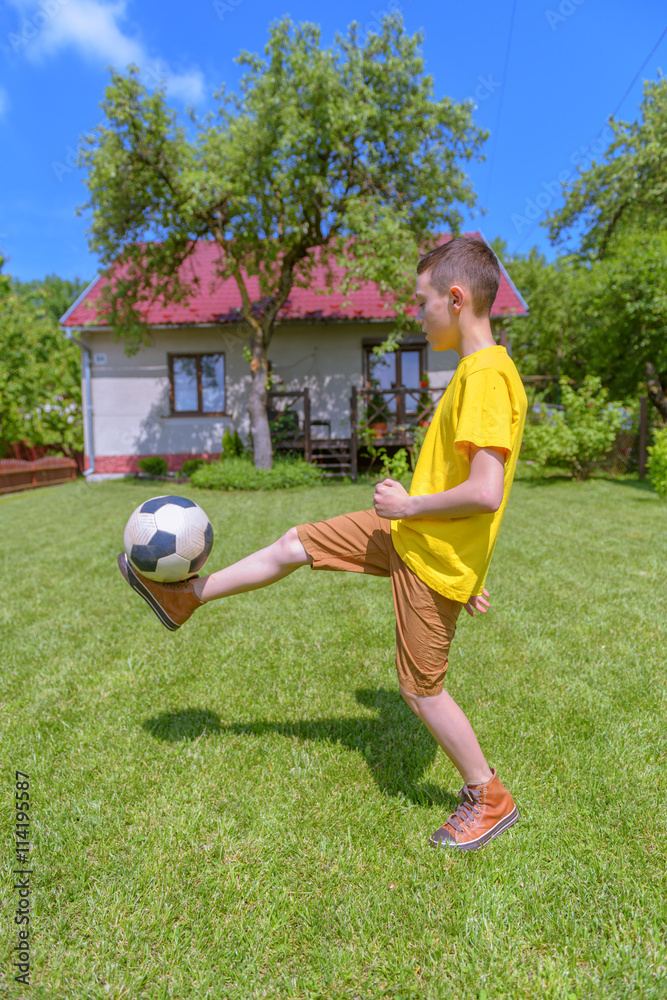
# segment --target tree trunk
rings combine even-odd
[[[272,469],[272,448],[267,411],[267,387],[268,365],[266,354],[265,339],[260,333],[255,333],[251,341],[252,359],[250,364],[251,372],[251,384],[248,408],[252,434],[255,468],[260,469]]]
[[[663,420],[667,422],[667,396],[663,387],[661,378],[657,375],[654,365],[650,362],[646,362],[647,388],[647,394],[651,402],[659,412]]]

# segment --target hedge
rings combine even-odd
[[[270,490],[303,485],[317,485],[322,481],[321,470],[299,458],[275,458],[271,470],[256,469],[251,459],[243,457],[230,457],[197,469],[191,476],[191,484],[196,487],[220,490]]]

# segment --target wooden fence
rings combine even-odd
[[[52,456],[30,461],[15,459],[8,459],[0,460],[0,494],[10,493],[52,485],[60,484],[75,480],[77,475],[77,463],[74,459],[63,456]]]

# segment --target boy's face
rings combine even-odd
[[[461,288],[454,285],[447,296],[442,296],[430,283],[427,271],[417,275],[415,293],[419,308],[416,319],[421,326],[427,340],[435,351],[442,351],[456,348],[458,342],[459,332],[458,320],[463,297]]]

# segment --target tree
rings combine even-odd
[[[632,124],[610,121],[615,134],[602,163],[594,163],[566,190],[565,206],[548,219],[552,243],[561,242],[576,224],[581,226],[579,258],[590,265],[588,304],[587,308],[592,358],[606,383],[635,392],[642,383],[663,420],[667,419],[667,314],[665,253],[667,245],[667,81],[663,78],[645,83],[640,119]]]
[[[575,255],[570,255],[548,262],[543,254],[534,246],[528,254],[515,257],[505,257],[504,262],[510,276],[528,304],[529,312],[527,316],[507,317],[506,328],[511,338],[513,358],[522,374],[549,376],[555,389],[561,376],[578,381],[591,369],[585,314],[585,305],[591,270],[584,267]]]
[[[616,137],[610,142],[605,155],[605,162],[595,163],[570,185],[565,186],[566,202],[562,209],[553,213],[547,220],[551,243],[562,242],[574,225],[580,223],[585,228],[581,238],[581,253],[603,257],[613,235],[621,228],[637,226],[646,229],[653,225],[664,226],[667,201],[667,80],[661,77],[656,81],[645,81],[640,119],[632,123],[608,121]]]
[[[0,415],[0,440],[6,444],[25,443],[30,446],[53,446],[68,454],[83,448],[79,350],[62,332],[48,310],[33,300],[33,292],[18,295],[9,276],[0,273]],[[0,256],[0,272],[5,262]]]
[[[43,279],[37,279],[30,281],[21,281],[12,278],[12,286],[19,296],[25,299],[29,298],[37,307],[48,313],[52,320],[57,324],[69,307],[87,287],[88,282],[77,278],[73,280],[63,279],[54,274],[50,274]]]
[[[385,295],[398,331],[387,346],[394,347],[407,320],[405,309],[412,292],[418,249],[443,228],[457,233],[462,220],[457,204],[473,205],[476,201],[469,179],[457,162],[477,156],[486,135],[472,124],[472,102],[456,103],[449,98],[433,99],[433,79],[425,74],[420,48],[423,35],[406,36],[400,14],[385,17],[379,34],[369,34],[362,46],[355,23],[346,38],[336,36],[337,48],[321,49],[319,28],[308,23],[295,27],[287,17],[272,26],[264,58],[243,51],[236,61],[247,68],[238,96],[217,92],[218,112],[200,121],[192,111],[190,135],[165,103],[163,89],[148,95],[132,66],[126,76],[113,72],[103,107],[109,124],[96,129],[81,152],[91,199],[81,208],[92,210],[91,244],[110,274],[114,264],[121,270],[102,300],[108,321],[132,353],[146,340],[141,307],[156,297],[179,302],[195,291],[180,280],[178,269],[200,239],[214,239],[220,247],[219,277],[237,281],[251,350],[250,420],[257,468],[270,468],[272,456],[267,413],[267,353],[277,316],[294,286],[308,286],[316,262],[324,264],[328,289],[333,288],[333,262],[345,266],[344,292],[364,281],[375,281]],[[260,300],[251,300],[244,274],[258,276]]]

